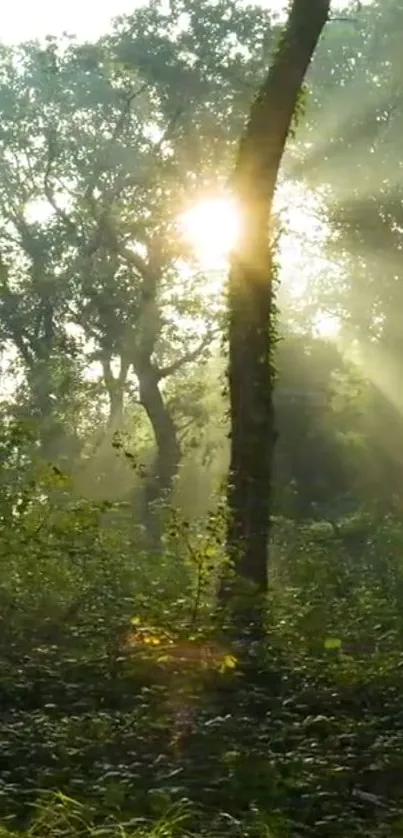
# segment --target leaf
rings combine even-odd
[[[226,654],[220,663],[219,668],[219,673],[223,673],[229,669],[234,669],[237,665],[237,659],[235,656]]]
[[[163,655],[158,657],[157,659],[157,663],[168,663],[172,661],[172,656],[170,655],[165,654]]]
[[[340,638],[330,637],[325,639],[324,646],[325,650],[335,650],[340,649],[342,644]]]
[[[131,625],[136,626],[140,625],[141,621],[141,620],[139,616],[134,616],[136,617],[131,618],[130,623],[131,621]]]

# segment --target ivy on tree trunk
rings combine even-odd
[[[228,505],[227,554],[234,570],[236,583],[241,582],[242,599],[249,591],[254,595],[245,599],[247,619],[255,622],[258,612],[257,604],[268,589],[268,549],[270,529],[270,500],[273,450],[275,439],[273,407],[273,370],[271,358],[275,337],[272,317],[274,277],[272,218],[273,202],[282,157],[301,93],[305,76],[319,39],[329,15],[330,0],[294,0],[285,29],[265,80],[253,102],[246,127],[240,142],[233,180],[233,191],[239,203],[243,221],[242,234],[232,255],[229,276],[229,383],[231,430],[231,452],[228,482]],[[233,584],[225,580],[221,592],[224,599],[235,592]]]

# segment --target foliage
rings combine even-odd
[[[153,3],[117,23],[112,32],[96,43],[83,45],[70,38],[48,38],[45,47],[34,42],[0,49],[0,161],[0,341],[19,383],[18,410],[35,417],[42,454],[82,480],[83,465],[87,472],[87,489],[98,495],[111,491],[106,475],[111,464],[110,437],[117,430],[129,430],[134,417],[144,440],[136,452],[147,465],[142,484],[128,487],[119,499],[129,499],[149,537],[158,547],[161,535],[156,508],[173,491],[182,456],[181,426],[192,420],[202,397],[184,401],[169,382],[186,366],[207,359],[211,341],[219,326],[222,302],[206,291],[207,273],[201,270],[178,228],[179,216],[195,198],[224,182],[237,133],[251,95],[253,75],[269,47],[271,30],[264,12],[256,8],[240,10],[227,3],[224,16],[207,2],[202,24],[200,6],[173,7],[168,26],[163,4]],[[166,381],[171,392],[172,410],[163,395]],[[97,454],[94,470],[88,452]],[[115,484],[121,475],[114,462]]]
[[[99,43],[82,45],[71,39],[0,48],[0,334],[2,383],[0,449],[0,836],[179,838],[307,838],[400,836],[403,822],[402,766],[403,610],[400,352],[400,63],[402,2],[372,2],[349,22],[335,21],[327,28],[308,79],[304,109],[285,164],[285,175],[316,188],[322,215],[333,225],[324,245],[337,265],[337,281],[327,262],[286,325],[276,351],[278,450],[266,642],[247,659],[225,632],[214,604],[223,561],[226,515],[222,484],[228,457],[226,398],[222,396],[221,301],[205,292],[206,277],[177,231],[176,218],[184,205],[225,185],[238,135],[275,38],[276,25],[263,8],[188,1],[172,4],[169,21],[162,4],[152,3],[121,19]],[[169,498],[163,497],[164,524],[159,551],[150,552],[144,538],[144,489],[156,452],[152,420],[140,399],[140,347],[156,372],[165,371],[157,386],[180,448]],[[328,306],[344,318],[341,340],[314,339],[309,327],[317,313]],[[144,272],[156,242],[161,245],[158,281],[151,291],[157,309],[145,323]]]
[[[212,517],[202,539],[202,525],[173,519],[163,568],[149,570],[149,563],[138,554],[135,563],[120,534],[105,527],[105,510],[90,504],[46,516],[38,533],[32,525],[44,511],[38,500],[12,538],[10,527],[3,524],[1,670],[1,795],[4,830],[59,831],[66,835],[96,831],[166,830],[179,835],[304,835],[306,829],[324,837],[341,823],[347,834],[380,836],[397,827],[402,808],[399,722],[402,666],[402,570],[400,557],[403,534],[398,520],[375,522],[363,513],[333,525],[278,522],[275,533],[269,617],[270,641],[246,670],[237,652],[215,629],[210,583],[201,588],[196,624],[193,618],[200,560],[205,562],[206,581],[215,579],[222,528],[219,517]],[[189,569],[188,578],[173,569],[179,553]],[[40,808],[38,821],[32,818],[31,804],[39,802]]]

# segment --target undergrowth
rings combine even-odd
[[[193,538],[190,571],[183,588],[171,586],[170,562],[187,561],[179,536],[177,552],[167,550],[153,579],[130,569],[127,556],[106,574],[102,542],[89,564],[79,558],[80,532],[75,531],[74,573],[68,589],[60,588],[57,572],[59,547],[47,532],[46,551],[33,539],[19,542],[21,573],[12,561],[2,564],[2,631],[0,639],[0,818],[3,836],[140,836],[236,838],[287,838],[311,835],[319,838],[369,836],[373,838],[403,834],[403,710],[403,649],[401,629],[400,530],[396,522],[384,523],[383,530],[369,533],[363,556],[353,556],[342,540],[317,538],[317,531],[293,531],[292,538],[277,543],[273,561],[267,640],[254,660],[242,660],[236,647],[214,625],[207,581],[200,596],[198,582],[204,550],[211,582],[212,551],[198,533],[187,530],[186,539]],[[84,560],[89,535],[85,530],[82,546]]]

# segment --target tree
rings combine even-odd
[[[400,305],[402,285],[399,281],[402,219],[401,166],[399,143],[402,128],[401,107],[400,43],[398,34],[403,22],[403,6],[400,0],[377,1],[363,7],[354,20],[337,23],[330,27],[319,50],[312,77],[314,94],[308,106],[304,135],[304,150],[290,168],[311,186],[322,185],[324,202],[333,228],[331,256],[343,264],[343,277],[336,290],[339,306],[349,327],[349,336],[365,344],[370,340],[380,341],[387,354],[401,351]]]
[[[97,44],[58,43],[49,37],[45,50],[34,44],[1,49],[0,108],[1,112],[0,249],[5,267],[2,276],[0,316],[4,337],[17,351],[32,398],[39,394],[48,422],[55,428],[60,395],[59,378],[54,372],[68,344],[72,361],[97,362],[109,406],[106,435],[110,437],[123,426],[128,393],[133,393],[149,421],[155,440],[155,456],[144,483],[143,516],[151,543],[159,543],[160,527],[153,510],[156,501],[170,496],[181,459],[179,433],[163,392],[167,381],[183,367],[206,354],[217,317],[205,297],[204,278],[177,234],[177,217],[183,205],[224,180],[230,154],[251,95],[251,81],[269,45],[272,32],[263,9],[237,10],[230,1],[200,12],[200,3],[174,4],[168,23],[163,5],[157,2],[120,21],[115,30]],[[182,269],[184,261],[192,274],[185,284]]]
[[[294,334],[292,332],[281,336],[276,359],[277,378],[274,397],[277,423],[281,429],[273,464],[274,489],[273,504],[276,514],[297,520],[326,518],[330,515],[342,515],[345,506],[353,503],[358,507],[360,500],[357,483],[360,473],[358,456],[364,443],[361,422],[364,406],[363,385],[357,378],[356,371],[343,358],[334,344],[307,334]]]
[[[229,517],[227,537],[228,558],[233,562],[237,575],[251,585],[255,594],[264,594],[267,589],[267,575],[272,459],[275,436],[273,410],[273,377],[272,356],[275,339],[273,315],[273,296],[275,273],[272,226],[272,206],[282,157],[301,93],[306,72],[329,13],[330,0],[294,0],[286,27],[266,78],[252,105],[248,121],[240,143],[233,180],[233,188],[241,209],[243,225],[242,234],[232,255],[229,277],[229,384],[231,419],[231,456],[228,480],[228,497]],[[224,583],[223,592],[226,596],[232,587]]]
[[[376,0],[364,6],[351,22],[336,23],[329,28],[318,53],[312,77],[314,95],[308,107],[303,140],[304,150],[291,168],[311,186],[322,185],[323,203],[332,227],[329,250],[331,259],[340,264],[340,280],[329,287],[328,304],[342,314],[346,345],[354,347],[354,360],[364,379],[371,383],[372,395],[368,402],[367,423],[373,447],[372,463],[369,467],[372,478],[366,480],[367,500],[378,499],[384,511],[394,511],[402,478],[402,466],[399,453],[402,442],[403,387],[401,373],[402,342],[401,311],[403,305],[401,257],[403,243],[402,186],[400,143],[402,128],[401,101],[402,93],[399,33],[403,24],[403,5],[400,0]]]

